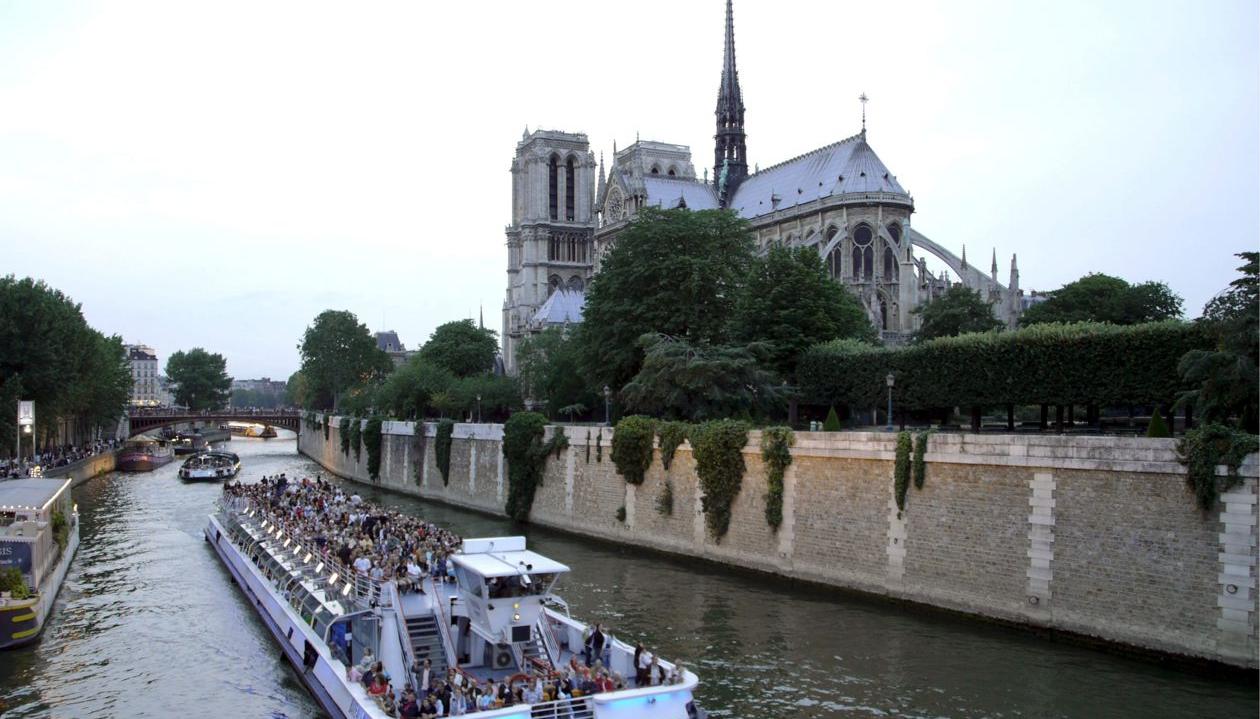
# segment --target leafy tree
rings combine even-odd
[[[517,379],[513,377],[490,375],[482,375],[457,379],[448,387],[449,402],[445,407],[451,415],[460,418],[469,417],[476,421],[479,396],[482,421],[502,421],[515,411],[522,408],[521,395]]]
[[[308,399],[326,402],[330,399],[334,409],[339,408],[343,393],[358,385],[368,385],[385,376],[393,367],[388,355],[379,349],[374,338],[366,326],[358,321],[353,312],[326,310],[316,317],[314,323],[306,329],[299,347],[302,362],[301,371],[306,383]]]
[[[637,340],[646,333],[664,334],[696,346],[728,343],[731,317],[754,252],[749,225],[730,210],[691,211],[684,209],[663,210],[648,208],[640,212],[618,238],[588,289],[583,321],[577,333],[586,374],[592,385],[620,388],[637,375],[643,360],[643,349]]]
[[[308,396],[309,392],[305,379],[300,370],[292,373],[287,382],[284,397],[285,405],[291,407],[308,407],[313,406]]]
[[[1023,326],[1054,322],[1105,322],[1122,325],[1129,325],[1178,318],[1182,316],[1182,299],[1161,282],[1149,282],[1133,285],[1122,279],[1098,273],[1091,273],[1050,293],[1049,299],[1031,307],[1023,313],[1020,321]]]
[[[796,248],[772,247],[765,256],[753,260],[732,319],[732,335],[735,340],[746,343],[763,342],[769,346],[769,366],[786,379],[794,380],[797,361],[803,352],[815,344],[839,338],[854,338],[872,342],[877,341],[878,335],[857,298],[843,286],[829,278],[821,257],[813,248],[800,247]]]
[[[979,292],[959,284],[951,286],[943,296],[914,310],[923,319],[920,328],[915,335],[915,341],[921,341],[973,332],[983,332],[1002,328],[1002,323],[994,317],[991,307],[981,299]]]
[[[522,389],[530,399],[543,403],[549,414],[579,405],[586,407],[596,407],[601,401],[597,392],[585,380],[581,366],[581,350],[574,334],[560,327],[551,327],[540,333],[529,336],[521,344],[517,353],[517,362]]]
[[[0,435],[13,437],[17,400],[35,400],[38,436],[48,439],[61,423],[72,422],[82,437],[94,427],[117,418],[128,400],[132,381],[120,338],[105,336],[88,326],[79,305],[61,292],[31,278],[17,279],[11,276],[0,277],[0,409],[0,426]]]
[[[449,372],[456,377],[468,377],[492,372],[498,348],[497,334],[493,331],[475,326],[470,318],[446,323],[437,327],[419,352],[420,357]]]
[[[220,354],[208,352],[200,347],[187,351],[177,351],[167,359],[166,373],[171,382],[176,403],[195,411],[207,409],[221,409],[230,398],[232,378],[226,373],[226,359]]]
[[[704,420],[746,415],[750,409],[777,410],[786,404],[786,392],[777,375],[764,367],[770,351],[764,343],[755,343],[745,346],[695,344],[666,336],[647,334],[639,340],[646,353],[642,369],[622,391],[622,396],[631,411],[672,419]]]
[[[1237,255],[1245,261],[1238,269],[1243,275],[1231,282],[1228,288],[1209,301],[1197,323],[1207,331],[1215,346],[1209,350],[1193,350],[1186,353],[1177,364],[1183,383],[1195,389],[1180,394],[1177,406],[1193,405],[1203,421],[1226,424],[1232,417],[1241,428],[1253,433],[1260,429],[1260,410],[1257,399],[1260,394],[1260,356],[1260,252],[1245,252]]]
[[[823,426],[823,430],[829,432],[837,432],[841,430],[842,426],[834,406],[831,406],[827,415]]]

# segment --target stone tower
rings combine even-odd
[[[538,316],[540,310],[554,292],[563,292],[564,302],[555,304],[554,312],[563,319],[566,308],[573,306],[580,312],[587,283],[593,274],[594,192],[596,176],[595,162],[586,134],[537,130],[532,133],[526,132],[517,146],[512,165],[512,223],[506,230],[508,253],[508,284],[503,310],[503,358],[507,372],[516,373],[516,348],[526,335],[557,323],[554,318]]]
[[[716,118],[714,180],[720,203],[725,207],[739,185],[748,174],[748,170],[744,116],[745,111],[736,68],[732,1],[728,0],[726,10],[725,42],[723,67],[715,113]]]

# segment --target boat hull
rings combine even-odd
[[[40,589],[39,596],[30,601],[18,603],[0,602],[0,650],[23,646],[38,640],[52,613],[54,603],[79,546],[79,523],[76,521],[69,535],[66,548],[54,571],[48,578]]]
[[[150,472],[175,460],[173,454],[154,455],[139,453],[129,453],[125,452],[118,455],[116,462],[116,471],[129,472]]]

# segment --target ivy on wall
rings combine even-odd
[[[780,427],[763,428],[761,442],[762,456],[767,472],[767,492],[765,498],[765,515],[767,523],[776,531],[782,523],[783,515],[784,476],[786,469],[792,462],[791,448],[796,440],[790,427]]]
[[[322,418],[321,422],[323,431],[324,439],[325,443],[329,440],[330,436],[330,426],[331,424],[329,415],[325,414]]]
[[[1259,451],[1260,443],[1256,436],[1219,424],[1207,424],[1189,430],[1176,446],[1180,463],[1187,467],[1187,487],[1193,492],[1198,508],[1206,512],[1214,507],[1221,491],[1227,491],[1242,482],[1238,469],[1247,455]],[[1227,476],[1221,481],[1216,475],[1216,467],[1222,464],[1227,467]]]
[[[745,465],[741,449],[747,444],[748,427],[744,422],[727,419],[709,422],[702,425],[693,434],[692,441],[697,473],[703,494],[701,499],[707,529],[717,542],[728,532],[731,514],[731,505],[741,488]]]
[[[912,466],[913,482],[916,489],[920,490],[923,488],[925,480],[925,453],[928,440],[931,430],[926,430],[915,435],[914,442]]]
[[[379,480],[381,460],[382,434],[382,419],[378,416],[372,416],[367,422],[363,434],[363,442],[368,453],[367,466],[369,477],[374,481]]]
[[[343,456],[348,456],[350,449],[350,436],[351,418],[347,416],[342,416],[339,422],[339,438],[340,448]]]
[[[596,441],[595,445],[596,455],[596,462],[602,462],[602,431],[597,430],[596,435]]]
[[[668,471],[677,448],[687,439],[690,426],[688,423],[679,421],[665,421],[658,424],[657,431],[659,438],[661,461],[663,468]]]
[[[911,479],[911,462],[912,438],[909,432],[903,431],[898,433],[896,441],[896,448],[894,472],[894,488],[896,504],[899,510],[904,511],[907,492]]]
[[[423,485],[424,473],[426,440],[425,431],[426,430],[424,422],[417,420],[414,424],[414,428],[412,444],[412,462],[414,467],[413,474],[417,485]]]
[[[554,452],[558,455],[569,444],[562,428],[557,428],[552,440],[544,441],[546,420],[543,415],[532,412],[519,412],[512,415],[504,425],[502,451],[508,466],[509,489],[505,509],[508,516],[517,521],[527,521],[537,488],[541,484],[547,456]]]
[[[449,472],[453,431],[455,424],[453,420],[443,419],[437,423],[435,442],[435,458],[445,486],[449,484]]]
[[[672,483],[667,480],[662,485],[661,489],[656,498],[655,503],[656,511],[662,516],[672,516],[674,501]]]
[[[592,432],[588,429],[587,433],[585,451],[585,461],[588,465],[590,463],[591,455],[591,450]]]
[[[651,465],[655,432],[653,419],[640,415],[624,416],[616,425],[612,440],[611,459],[627,483],[640,486],[645,478],[645,473]]]
[[[360,418],[356,417],[351,421],[349,436],[349,442],[354,454],[356,464],[360,461],[362,449],[362,426],[363,422]]]

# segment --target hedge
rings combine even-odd
[[[960,406],[1055,404],[1071,405],[1171,404],[1180,389],[1176,363],[1187,351],[1210,347],[1210,340],[1201,328],[1185,322],[1169,321],[1128,326],[1088,323],[1038,325],[1015,331],[967,334],[900,348],[875,347],[844,340],[814,346],[803,355],[797,369],[803,398],[817,405],[844,404],[859,408],[881,407],[887,399],[886,375],[891,372],[896,376],[894,395],[898,408],[925,409]]]

